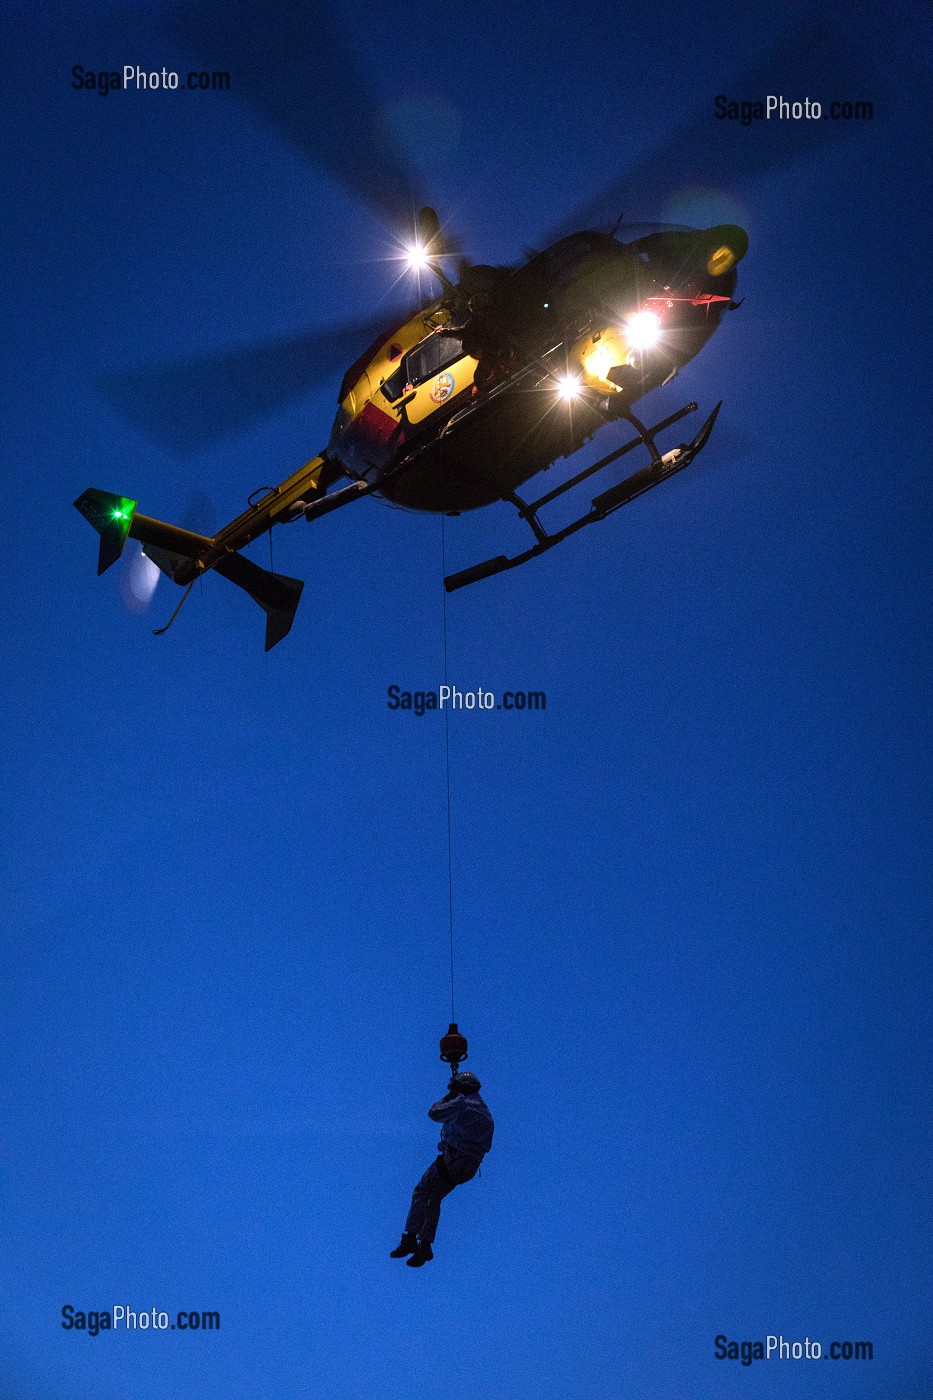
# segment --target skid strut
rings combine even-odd
[[[698,409],[693,401],[652,427],[647,427],[628,409],[623,408],[614,415],[625,419],[635,428],[636,436],[614,451],[533,502],[527,502],[513,492],[504,493],[502,498],[512,504],[527,523],[535,537],[535,544],[514,557],[499,556],[446,577],[444,583],[448,592],[521,564],[547,551],[583,527],[599,521],[689,465],[707,443],[721,407],[721,400],[691,441],[663,454],[656,445],[655,436]],[[640,445],[647,447],[651,462],[618,484],[592,499],[589,512],[550,535],[541,524],[537,512],[546,505]]]

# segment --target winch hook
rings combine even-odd
[[[466,1037],[459,1032],[457,1023],[453,1022],[449,1024],[448,1032],[440,1039],[440,1059],[450,1065],[453,1073],[457,1073],[459,1064],[468,1057],[468,1043]]]

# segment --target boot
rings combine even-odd
[[[418,1241],[415,1249],[411,1251],[412,1257],[406,1261],[409,1267],[419,1267],[434,1257],[430,1242]]]
[[[407,1233],[403,1233],[401,1240],[398,1246],[390,1252],[390,1257],[395,1258],[401,1258],[416,1252],[418,1247],[416,1237]]]

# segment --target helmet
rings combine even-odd
[[[461,1071],[454,1074],[451,1080],[451,1087],[459,1088],[462,1093],[471,1094],[478,1093],[482,1085],[476,1075],[468,1071]]]

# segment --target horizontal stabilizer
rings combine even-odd
[[[215,571],[244,589],[264,610],[267,616],[265,651],[269,650],[286,636],[291,628],[304,585],[302,581],[266,570],[239,554],[231,553],[214,566]]]

